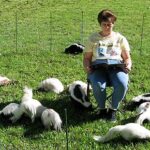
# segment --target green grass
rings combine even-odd
[[[66,46],[79,41],[84,44],[90,33],[99,29],[99,27],[96,19],[98,11],[104,8],[108,8],[113,10],[117,13],[118,19],[115,27],[115,31],[118,31],[125,35],[129,41],[131,48],[131,53],[133,61],[133,67],[130,76],[130,81],[129,90],[126,97],[128,102],[133,98],[131,97],[150,91],[149,84],[150,84],[149,49],[150,45],[149,38],[150,29],[149,27],[150,19],[149,15],[150,11],[150,4],[149,0],[131,0],[133,1],[127,0],[122,1],[118,0],[111,1],[85,0],[36,0],[24,0],[20,1],[2,0],[0,7],[0,14],[1,18],[0,23],[0,74],[18,81],[18,84],[0,87],[0,110],[9,103],[12,102],[20,102],[23,93],[22,90],[25,84],[34,88],[36,88],[41,80],[51,77],[59,78],[66,87],[70,83],[75,80],[81,80],[86,81],[86,75],[83,70],[82,63],[82,55],[71,56],[63,53]],[[135,112],[127,110],[123,113],[118,112],[118,121],[114,124],[110,122],[101,121],[95,118],[95,112],[87,112],[75,110],[70,101],[67,92],[58,95],[51,93],[34,93],[34,98],[38,99],[41,103],[58,111],[63,121],[63,132],[49,131],[44,130],[39,118],[32,125],[29,118],[23,118],[13,125],[6,119],[0,116],[0,143],[1,149],[37,149],[45,150],[66,149],[65,117],[65,113],[64,109],[67,108],[68,116],[68,140],[69,149],[74,150],[83,150],[87,149],[92,150],[107,149],[114,150],[142,150],[150,148],[150,144],[148,141],[132,142],[127,142],[118,138],[111,142],[106,144],[99,144],[93,141],[92,137],[94,134],[103,135],[113,126],[119,124],[123,124],[134,121]],[[143,37],[141,46],[141,39],[143,12],[144,14]],[[96,103],[92,95],[91,100],[95,107]],[[150,129],[150,125],[148,123],[143,125],[149,129]]]

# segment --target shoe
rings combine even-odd
[[[98,113],[100,119],[107,119],[107,109],[100,109],[99,115]]]
[[[109,109],[108,112],[108,120],[114,122],[116,121],[116,114],[117,110]]]

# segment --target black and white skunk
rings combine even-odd
[[[148,139],[149,141],[150,137],[150,131],[144,127],[136,123],[127,123],[129,124],[122,125],[118,125],[114,127],[113,127],[110,129],[109,130],[106,134],[107,135],[101,136],[94,136],[93,139],[98,142],[103,142],[101,143],[107,142],[114,139],[115,138],[119,136],[120,136],[124,139],[128,141],[130,141],[136,139],[143,140]]]
[[[14,123],[20,119],[23,115],[24,114],[29,117],[32,121],[32,124],[35,120],[35,118],[37,118],[41,117],[41,120],[45,128],[48,129],[52,127],[56,130],[58,131],[62,131],[61,130],[62,121],[59,115],[54,109],[50,108],[48,108],[42,105],[39,100],[33,99],[33,94],[32,89],[25,86],[24,91],[23,89],[24,93],[20,104],[15,103],[11,103],[3,108],[0,112],[0,116],[2,114],[5,116],[11,115],[10,120]]]
[[[51,91],[58,94],[62,92],[63,92],[64,88],[63,84],[62,83],[59,79],[55,78],[48,78],[44,80],[39,84],[38,91],[48,91],[46,92]]]
[[[78,54],[83,52],[84,48],[84,46],[78,43],[75,43],[69,46],[70,47],[65,48],[65,53],[68,54]]]
[[[137,107],[141,104],[145,102],[150,102],[150,93],[144,93],[146,94],[142,94],[133,98],[132,101],[133,104]]]
[[[88,98],[87,95],[87,84],[81,81],[74,81],[73,83],[69,85],[69,89],[70,97],[74,105],[79,108],[86,108],[90,109],[92,108],[92,104],[90,103]]]
[[[141,126],[145,120],[150,121],[150,102],[145,102],[141,104],[137,109],[138,118],[136,119],[136,123],[140,124]]]
[[[19,104],[15,103],[11,103],[9,104],[3,108],[0,112],[0,116],[2,113],[4,116],[11,115],[19,108]]]
[[[44,110],[41,116],[41,119],[43,124],[46,129],[50,129],[52,126],[55,130],[59,131],[63,130],[61,129],[62,121],[58,113],[53,109],[48,108]]]

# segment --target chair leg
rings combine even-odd
[[[91,80],[87,79],[87,100],[90,101],[90,81]],[[107,99],[109,103],[111,106],[111,102],[112,94],[114,93],[112,93],[106,97],[106,101]],[[125,106],[127,102],[126,99],[126,95],[123,101],[123,102]],[[122,113],[126,110],[122,110],[124,111],[117,110],[120,111]]]
[[[110,101],[108,102],[111,103],[111,100],[110,99],[112,98],[112,94],[114,93],[112,93],[106,97],[106,100]]]
[[[87,79],[87,96],[89,102],[90,100],[90,81],[91,80]],[[112,93],[106,97],[106,100],[110,101],[109,102],[110,105],[111,103],[110,97],[111,98],[112,97]]]
[[[87,79],[87,98],[89,102],[90,100],[90,81],[91,80]]]

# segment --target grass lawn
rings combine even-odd
[[[25,85],[29,86],[35,89],[41,81],[49,77],[55,77],[61,80],[65,87],[72,82],[76,80],[81,80],[86,81],[86,76],[82,66],[82,54],[73,56],[64,54],[65,47],[75,42],[85,43],[89,34],[100,29],[97,20],[97,15],[100,10],[104,8],[108,8],[114,10],[118,17],[115,27],[115,31],[118,31],[128,38],[131,48],[131,52],[133,63],[133,67],[130,76],[130,83],[128,92],[126,98],[128,103],[134,96],[144,93],[150,92],[150,68],[149,64],[150,58],[149,50],[150,44],[150,25],[150,0],[126,0],[122,1],[118,0],[106,0],[104,1],[96,0],[16,0],[2,0],[0,7],[0,74],[18,81],[17,84],[0,87],[0,110],[9,103],[14,102],[19,103],[23,94],[22,90]],[[48,107],[54,108],[60,115],[63,121],[63,132],[58,132],[44,129],[39,118],[32,124],[29,118],[24,117],[13,125],[7,118],[0,116],[0,149],[21,150],[31,150],[35,149],[42,150],[58,150],[67,149],[65,114],[65,108],[67,109],[68,125],[68,148],[71,150],[102,150],[106,149],[113,150],[144,150],[150,148],[150,141],[140,141],[128,142],[121,139],[117,138],[111,142],[104,144],[97,144],[92,138],[93,135],[103,135],[112,127],[119,124],[124,124],[130,122],[134,122],[136,111],[131,111],[126,108],[125,112],[118,112],[118,119],[116,123],[112,123],[107,121],[102,121],[95,117],[95,111],[89,112],[75,109],[71,104],[68,93],[66,91],[59,95],[52,93],[34,93],[34,98],[39,100],[43,104]],[[96,108],[96,103],[91,93],[91,101]],[[144,126],[150,129],[150,124],[145,122]],[[122,104],[120,110],[124,109]]]

